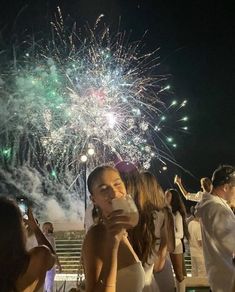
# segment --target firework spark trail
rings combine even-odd
[[[53,24],[54,31],[52,40],[45,46],[35,46],[34,42],[17,62],[13,69],[1,77],[0,88],[4,100],[3,113],[0,118],[0,128],[2,148],[13,147],[15,154],[10,163],[15,166],[20,162],[27,161],[32,165],[53,164],[54,168],[61,172],[68,167],[73,167],[78,170],[80,162],[79,157],[86,152],[89,145],[95,149],[96,155],[92,157],[93,164],[98,164],[116,157],[136,162],[146,168],[150,167],[152,159],[165,156],[174,161],[171,151],[166,150],[163,156],[161,147],[166,143],[166,137],[170,143],[167,127],[167,121],[163,117],[177,111],[174,105],[167,106],[161,99],[169,88],[166,85],[166,76],[155,76],[154,71],[159,64],[158,50],[148,54],[140,55],[142,42],[126,43],[125,34],[117,33],[114,37],[110,37],[109,28],[105,27],[98,32],[102,16],[97,21],[94,29],[86,28],[84,37],[76,34],[74,30],[67,35],[61,16],[59,21]]]

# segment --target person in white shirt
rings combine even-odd
[[[218,167],[213,174],[212,179],[213,189],[211,194],[206,193],[196,207],[196,214],[200,219],[202,230],[202,238],[206,269],[210,286],[213,292],[235,292],[235,264],[233,259],[235,248],[235,217],[227,202],[232,200],[235,196],[235,167],[227,165]]]
[[[62,270],[59,260],[57,255],[55,253],[56,259],[56,265],[55,265],[48,271],[47,271],[45,280],[44,289],[45,292],[53,292],[54,280],[56,273],[56,267],[57,265],[60,273]],[[45,222],[42,227],[42,229],[43,233],[52,246],[54,251],[56,251],[55,236],[54,238],[53,231],[54,231],[53,224],[50,222]]]
[[[198,202],[201,200],[204,193],[210,193],[212,189],[212,185],[211,180],[207,177],[205,177],[201,178],[200,182],[201,186],[201,191],[199,191],[196,193],[191,193],[187,191],[182,183],[182,181],[181,179],[177,174],[174,179],[174,183],[178,186],[185,199],[188,200]]]
[[[184,278],[185,274],[183,251],[184,253],[183,242],[182,242],[184,237],[189,238],[189,234],[186,222],[186,210],[182,200],[177,190],[173,189],[166,190],[166,199],[170,206],[171,206],[174,219],[175,237],[175,250],[169,254],[170,256],[174,271],[175,272],[177,292],[185,292],[185,282]]]
[[[202,245],[202,237],[200,224],[199,219],[194,216],[195,208],[192,206],[190,210],[192,215],[192,220],[189,222],[188,227],[189,232],[190,236],[190,242],[189,240],[190,246],[191,261],[192,269],[192,277],[203,277],[203,278],[207,277],[205,267]]]

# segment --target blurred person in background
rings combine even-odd
[[[190,240],[189,241],[191,258],[192,272],[192,277],[203,277],[203,278],[207,277],[205,267],[202,245],[202,239],[201,228],[199,220],[199,218],[195,217],[195,207],[192,206],[190,209],[191,214],[193,218],[188,224],[188,228],[190,236]]]
[[[201,186],[201,190],[196,193],[191,193],[186,190],[182,182],[182,180],[177,174],[174,179],[174,183],[178,186],[185,199],[188,200],[198,202],[201,200],[204,193],[210,193],[212,189],[212,185],[211,180],[207,177],[205,177],[201,178],[200,182]]]
[[[55,254],[56,260],[55,265],[48,271],[47,271],[45,280],[44,289],[45,292],[53,292],[54,282],[55,277],[56,273],[56,265],[60,274],[62,271],[61,264],[60,264],[58,256]],[[54,228],[52,223],[50,222],[45,222],[44,224],[43,222],[42,229],[43,233],[47,239],[50,243],[54,250],[55,251],[56,251],[56,247],[54,233]]]
[[[165,194],[166,195],[166,199],[170,207],[171,207],[174,219],[175,241],[175,250],[169,254],[170,256],[173,267],[175,273],[176,281],[176,287],[178,292],[185,292],[185,279],[186,274],[184,262],[184,249],[183,240],[185,236],[189,240],[190,237],[186,221],[186,210],[183,202],[177,190],[173,189],[168,189]]]

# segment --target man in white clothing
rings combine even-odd
[[[59,260],[58,256],[56,254],[56,265],[51,270],[47,271],[45,280],[44,289],[45,292],[53,292],[54,280],[56,273],[56,267],[57,266],[59,270],[60,273],[62,270]],[[45,222],[42,227],[42,229],[43,233],[52,246],[55,251],[56,249],[55,238],[53,234],[54,228],[53,229],[53,224],[50,222]]]
[[[235,196],[235,169],[233,166],[225,165],[217,168],[213,174],[212,179],[213,189],[211,194],[208,193],[204,195],[202,199],[198,204],[196,208],[196,214],[200,219],[202,231],[203,250],[204,254],[206,268],[210,285],[213,292],[235,292],[235,265],[233,260],[233,256],[235,249],[235,217],[227,202],[232,200]]]

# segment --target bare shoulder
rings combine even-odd
[[[95,224],[97,225],[92,226],[87,233],[85,237],[84,242],[87,241],[97,241],[102,238],[102,237],[106,235],[106,230],[104,225],[102,224]]]
[[[41,257],[49,255],[51,253],[48,247],[44,245],[40,246],[39,246],[32,248],[29,252],[30,256],[43,256]]]
[[[50,249],[46,246],[42,245],[43,246],[39,246],[35,247],[29,251],[30,259],[30,264],[34,269],[45,270],[52,268],[55,262],[55,256],[51,253]]]
[[[45,246],[37,246],[39,247],[35,247],[29,251],[29,263],[27,269],[25,273],[21,275],[17,281],[17,287],[19,291],[25,291],[23,290],[27,288],[32,286],[30,285],[36,285],[35,287],[39,288],[43,284],[45,277],[47,269],[48,270],[52,268],[55,262],[55,257],[51,253],[49,249]]]
[[[84,253],[86,254],[90,254],[90,253],[99,255],[102,251],[102,247],[106,236],[106,230],[104,225],[102,224],[99,224],[92,226],[87,233],[84,239],[83,243],[82,252],[84,257]]]

